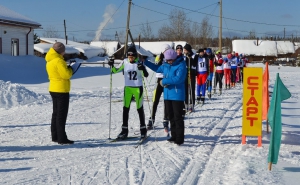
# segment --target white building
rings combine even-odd
[[[103,48],[86,44],[68,40],[67,42],[67,44],[65,39],[57,38],[47,38],[41,37],[40,39],[41,43],[39,44],[35,44],[34,46],[35,50],[40,52],[41,53],[47,53],[50,48],[56,42],[60,42],[66,45],[66,54],[69,54],[76,53],[79,55],[83,55],[87,58],[91,58],[97,56],[102,55],[106,52],[105,51]],[[47,42],[48,44],[48,45],[46,44]]]
[[[92,46],[94,46],[98,47],[103,48],[108,56],[110,56],[114,54],[117,50],[121,48],[121,44],[117,41],[93,41],[89,44]]]
[[[33,44],[34,46],[34,29],[39,28],[42,26],[38,23],[5,7],[0,5],[0,54],[8,54],[13,56],[24,55],[33,55],[34,53]]]

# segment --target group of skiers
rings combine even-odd
[[[187,113],[193,111],[196,103],[203,105],[205,101],[206,91],[209,99],[212,94],[216,94],[216,87],[219,86],[219,96],[222,92],[222,84],[223,74],[225,77],[225,90],[236,86],[235,84],[243,81],[243,68],[248,62],[244,55],[233,52],[223,57],[220,51],[216,51],[214,55],[210,48],[199,49],[195,54],[193,51],[191,45],[187,44],[185,46],[177,45],[174,51],[167,43],[161,47],[161,53],[157,56],[155,64],[147,60],[138,58],[138,54],[135,47],[129,47],[127,51],[127,57],[119,66],[115,67],[113,58],[108,63],[111,67],[111,73],[124,72],[124,78],[125,84],[123,102],[123,119],[122,130],[116,139],[126,139],[128,136],[128,127],[129,111],[131,102],[134,96],[140,121],[140,131],[142,140],[147,137],[147,131],[152,129],[155,121],[155,117],[161,94],[164,93],[164,116],[163,125],[166,132],[169,133],[169,121],[170,123],[171,138],[167,140],[181,146],[184,142],[184,118]],[[65,126],[68,112],[69,102],[70,80],[74,72],[72,64],[67,65],[63,57],[65,50],[65,45],[57,41],[47,54],[45,58],[47,62],[46,68],[50,82],[49,89],[53,102],[53,110],[51,122],[51,129],[52,141],[61,144],[72,144],[75,142],[68,139],[65,130]],[[156,72],[157,83],[153,99],[153,105],[151,113],[147,127],[145,123],[145,117],[143,105],[144,83],[144,78],[149,76],[146,66],[150,69]]]
[[[244,55],[233,52],[223,57],[220,51],[216,51],[214,55],[210,48],[199,49],[195,54],[193,51],[191,45],[187,44],[185,46],[177,45],[174,51],[168,44],[164,44],[161,49],[161,53],[156,58],[154,63],[147,60],[139,60],[135,47],[129,47],[127,53],[128,58],[123,61],[118,67],[114,67],[114,61],[112,60],[108,63],[112,68],[113,73],[123,70],[125,82],[124,93],[123,121],[122,130],[118,137],[120,139],[126,139],[128,135],[128,118],[130,103],[133,97],[135,98],[140,122],[141,140],[147,136],[147,131],[153,129],[158,105],[162,93],[164,93],[164,114],[163,125],[165,132],[169,132],[169,121],[170,123],[171,138],[167,140],[180,145],[184,143],[184,118],[187,112],[193,112],[196,102],[203,105],[205,101],[206,90],[208,98],[211,98],[212,94],[216,94],[216,87],[219,86],[219,95],[221,95],[223,86],[223,77],[225,74],[225,89],[234,88],[235,84],[242,81],[243,66],[248,62]],[[147,126],[145,124],[145,117],[143,107],[143,78],[149,76],[145,66],[156,72],[157,82],[153,97],[153,104],[150,117]]]

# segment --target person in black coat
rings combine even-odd
[[[185,99],[185,103],[186,111],[192,112],[195,104],[195,91],[196,79],[197,71],[196,73],[197,64],[194,59],[195,55],[192,50],[192,49],[191,45],[187,44],[186,44],[183,49],[184,54],[185,56],[186,66],[188,71],[187,76],[185,83],[185,90],[186,94]]]

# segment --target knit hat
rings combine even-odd
[[[129,47],[127,51],[127,56],[131,56],[136,57],[137,55],[137,51],[135,47]]]
[[[192,49],[191,45],[187,44],[184,46],[184,50],[185,49],[190,53],[192,53]]]
[[[204,52],[204,49],[200,49],[199,48],[198,53],[203,52]]]
[[[163,44],[161,47],[161,53],[164,53],[166,50],[171,49],[170,45],[168,44]]]
[[[212,52],[211,48],[207,48],[206,51],[206,53],[212,53]]]
[[[177,54],[173,49],[169,49],[165,51],[164,54],[165,60],[175,60],[177,58]]]
[[[176,50],[179,49],[183,50],[182,44],[181,46],[180,44],[176,46]]]
[[[53,48],[57,53],[62,54],[64,51],[65,53],[65,45],[64,44],[60,42],[55,42],[57,43],[53,44]]]

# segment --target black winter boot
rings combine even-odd
[[[121,132],[117,137],[117,139],[126,139],[128,135],[128,127],[126,127],[122,126],[122,131]]]
[[[150,117],[149,120],[148,124],[147,125],[147,130],[152,130],[153,128],[153,127],[155,120]]]

